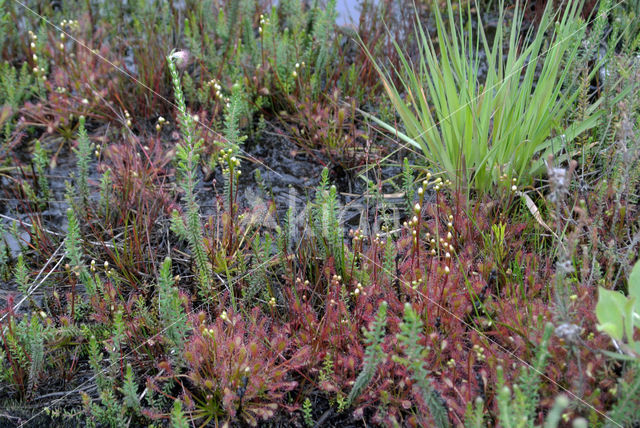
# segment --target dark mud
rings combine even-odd
[[[384,181],[401,173],[401,168],[397,166],[387,166],[366,170],[366,166],[350,168],[337,164],[332,164],[322,151],[299,147],[282,132],[264,132],[260,138],[247,141],[243,147],[240,156],[242,160],[238,202],[242,210],[251,210],[263,203],[275,202],[276,218],[283,219],[290,208],[296,216],[303,212],[308,203],[313,202],[322,171],[325,166],[329,169],[329,181],[337,187],[340,210],[341,221],[345,228],[370,227],[369,220],[375,217],[375,204],[370,202],[367,193],[367,186],[363,176],[374,182],[378,180]],[[221,194],[224,180],[218,167],[210,180],[199,182],[198,195],[203,215],[215,215],[216,195]],[[402,160],[399,155],[385,162],[399,166]],[[398,192],[391,185],[385,184],[382,188],[383,193]],[[403,202],[399,199],[387,201],[391,204]]]

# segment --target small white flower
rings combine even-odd
[[[190,57],[190,55],[188,51],[184,50],[179,50],[181,51],[177,51],[173,52],[170,56],[170,59],[174,61],[177,67],[181,69],[185,68],[189,61]]]

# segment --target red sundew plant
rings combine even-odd
[[[136,287],[138,272],[153,272],[153,262],[156,258],[157,223],[160,218],[172,211],[175,205],[168,186],[170,152],[165,152],[159,139],[150,137],[144,143],[135,139],[118,144],[111,144],[103,152],[104,159],[98,169],[109,175],[108,187],[104,189],[99,208],[90,213],[90,229],[100,243],[105,241],[104,249],[107,259]],[[122,240],[122,249],[119,251],[105,242],[111,239]]]
[[[124,305],[124,316],[126,328],[126,337],[131,349],[130,356],[136,362],[136,366],[139,366],[150,369],[158,364],[161,359],[166,356],[166,348],[164,331],[159,329],[162,325],[155,313],[146,306],[144,295],[132,294]],[[182,300],[185,302],[189,300],[185,296]]]
[[[109,170],[112,186],[109,190],[118,198],[112,208],[118,213],[124,214],[128,211],[136,210],[140,213],[150,213],[151,218],[144,217],[146,227],[155,223],[155,218],[163,213],[169,213],[173,209],[172,200],[169,194],[168,178],[172,171],[170,163],[174,154],[173,150],[165,150],[160,139],[156,137],[150,137],[145,139],[130,138],[119,144],[110,144],[103,152],[103,159],[99,166],[99,170],[103,172]],[[140,210],[141,205],[145,202],[154,202],[146,210]],[[126,218],[123,214],[122,216],[114,216],[114,220]]]
[[[589,257],[587,250],[591,249],[596,253],[594,260],[584,260],[582,269],[585,273],[581,279],[588,285],[592,286],[599,275],[588,275],[598,265],[605,283],[609,287],[623,289],[624,278],[628,277],[633,260],[637,256],[638,240],[637,232],[629,225],[636,224],[640,215],[640,210],[634,197],[623,195],[616,189],[616,184],[612,181],[600,183],[594,192],[587,195],[584,208],[588,214],[588,220],[589,226],[583,238],[587,246],[582,249],[582,258]],[[627,273],[622,269],[628,269]]]
[[[18,126],[25,127],[31,126],[44,129],[46,133],[51,134],[57,133],[67,139],[71,139],[77,128],[77,122],[70,119],[74,117],[82,111],[71,105],[67,98],[55,93],[46,105],[41,102],[35,103],[27,102],[21,111],[22,116]]]
[[[357,165],[363,163],[367,156],[364,150],[365,142],[369,139],[369,135],[357,126],[355,100],[351,100],[351,103],[342,105],[339,99],[339,93],[337,89],[332,95],[320,100],[313,100],[307,97],[304,101],[292,102],[296,110],[294,114],[281,117],[283,121],[292,122],[288,127],[296,142],[303,147],[322,148],[333,161],[348,166]]]
[[[110,54],[110,47],[105,42],[96,50],[92,49],[95,44],[79,38],[79,43],[69,41],[64,42],[57,40],[51,35],[46,51],[51,63],[51,71],[43,86],[42,98],[37,102],[27,102],[21,110],[24,120],[21,125],[43,128],[49,134],[57,133],[70,140],[75,132],[77,125],[76,119],[82,115],[95,120],[110,121],[118,118],[114,105],[122,103],[114,94],[113,90],[117,74],[112,65],[99,57],[107,58]],[[93,40],[99,40],[102,35],[96,34]]]
[[[191,318],[194,334],[186,344],[182,357],[186,366],[186,373],[176,377],[185,390],[184,399],[190,411],[191,418],[206,424],[213,419],[216,423],[238,419],[242,420],[252,426],[256,426],[260,420],[265,420],[273,416],[278,408],[288,406],[285,400],[286,393],[294,389],[298,383],[292,379],[292,374],[306,363],[309,357],[309,347],[293,348],[286,328],[271,323],[267,317],[256,308],[247,314],[233,313],[225,311],[211,323],[206,322],[206,316],[203,312]]]
[[[550,358],[544,374],[545,376],[540,395],[544,398],[540,403],[543,408],[553,405],[553,397],[568,390],[587,402],[597,410],[604,411],[615,398],[615,386],[607,372],[611,368],[607,367],[605,355],[596,350],[608,348],[608,338],[598,333],[596,328],[595,307],[597,300],[597,295],[587,288],[582,288],[572,299],[572,309],[579,324],[557,321],[555,335],[551,341],[549,347]],[[480,320],[481,325],[487,326],[485,333],[496,343],[492,348],[499,350],[494,359],[506,368],[508,364],[516,364],[520,367],[531,360],[534,346],[540,341],[542,334],[540,327],[545,322],[556,318],[553,300],[549,301],[548,285],[553,279],[549,269],[545,269],[538,263],[526,267],[525,275],[531,279],[524,283],[508,279],[507,288],[512,288],[516,291],[510,296],[500,298],[494,297],[486,299],[483,307],[487,315]],[[585,406],[579,406],[568,413],[571,417],[578,415],[589,416],[595,411]]]
[[[208,218],[204,226],[204,244],[209,255],[213,271],[226,274],[233,274],[245,263],[251,250],[254,240],[260,239],[260,230],[275,227],[275,205],[273,201],[265,201],[258,198],[250,200],[246,207],[239,203],[238,181],[234,180],[233,191],[228,195],[229,199],[225,200],[225,194],[216,194],[215,203],[216,213]],[[233,288],[234,295],[240,295],[242,287],[246,281],[238,281]],[[214,181],[214,189],[217,193],[217,187]]]
[[[544,322],[555,321],[556,333],[550,344],[550,359],[542,386],[543,397],[553,397],[567,389],[582,397],[589,397],[588,401],[605,391],[610,382],[603,373],[605,360],[603,355],[593,350],[606,348],[605,339],[596,333],[595,309],[596,299],[595,293],[583,288],[571,297],[572,303],[568,309],[581,324],[576,326],[558,318],[553,286],[556,274],[552,259],[548,256],[541,256],[524,238],[529,225],[509,221],[505,225],[504,239],[500,243],[482,238],[496,223],[483,208],[473,211],[473,222],[469,223],[470,218],[463,215],[454,222],[454,236],[465,243],[464,247],[457,250],[458,267],[466,267],[470,274],[467,282],[471,284],[470,291],[480,311],[471,313],[472,326],[482,332],[482,342],[488,373],[494,373],[497,365],[504,366],[507,378],[515,381],[520,371],[533,357],[535,348],[541,339]],[[609,398],[605,395],[592,403],[599,409]],[[553,398],[541,401],[542,406],[553,406]],[[501,252],[496,250],[497,244],[506,247]],[[574,277],[564,279],[578,285]],[[479,249],[484,258],[475,257]],[[496,213],[504,221],[504,214]],[[501,273],[494,275],[494,269]],[[567,330],[575,332],[568,335]]]
[[[348,287],[342,283],[340,278],[334,275],[329,282],[326,293],[321,299],[327,306],[321,307],[309,303],[313,292],[303,280],[296,281],[296,296],[291,296],[292,300],[289,327],[296,334],[295,339],[299,345],[310,347],[311,351],[307,377],[333,401],[337,403],[338,409],[348,393],[359,371],[364,351],[360,329],[367,326],[375,315],[381,293],[376,286]],[[414,406],[411,391],[412,382],[409,380],[406,368],[392,360],[390,356],[400,352],[395,337],[401,318],[397,309],[403,307],[396,295],[390,294],[395,300],[390,306],[388,325],[389,333],[382,346],[389,357],[378,371],[380,375],[356,401],[354,415],[359,418],[367,408],[376,408],[374,420],[380,423],[389,423],[402,419],[402,415]],[[365,290],[356,294],[354,290]],[[418,421],[426,421],[418,417]]]
[[[2,192],[2,196],[16,201],[18,210],[28,216],[26,221],[22,225],[24,230],[28,236],[22,239],[25,246],[26,246],[38,253],[42,257],[47,258],[54,252],[56,247],[55,238],[45,226],[45,220],[39,210],[39,204],[38,195],[34,194],[33,186],[29,183],[38,181],[31,178],[36,174],[26,166],[20,166],[20,171],[24,177],[20,179],[16,178],[12,180],[16,185],[9,187]],[[25,227],[28,223],[29,227]]]
[[[297,279],[296,286],[289,296],[291,302],[288,327],[291,331],[296,333],[294,340],[298,347],[308,347],[311,351],[310,367],[321,365],[326,361],[334,361],[329,373],[326,369],[319,379],[319,388],[332,393],[342,391],[347,387],[349,380],[354,378],[357,373],[357,360],[363,357],[364,349],[359,342],[359,327],[363,321],[357,319],[349,308],[352,299],[345,301],[345,297],[348,293],[346,287],[339,276],[333,275],[326,289],[326,294],[318,296],[309,286],[308,282]],[[318,307],[312,302],[319,298],[318,303],[325,307]],[[319,371],[312,369],[317,375]]]
[[[450,199],[440,194],[437,201],[420,209],[419,253],[413,243],[414,224],[407,224],[394,244],[394,259],[390,273],[385,266],[385,243],[377,237],[362,254],[358,276],[354,276],[353,283],[345,283],[335,274],[330,261],[318,269],[313,283],[302,278],[296,280],[288,295],[290,309],[288,327],[297,346],[309,347],[312,353],[304,375],[340,408],[340,403],[349,392],[360,370],[365,349],[360,332],[374,319],[380,300],[388,301],[387,334],[381,345],[387,358],[380,364],[373,380],[353,404],[354,416],[361,417],[367,409],[374,409],[373,421],[388,424],[399,421],[415,426],[431,424],[422,396],[415,391],[408,369],[392,357],[403,353],[396,340],[405,302],[411,303],[414,311],[422,316],[424,329],[419,339],[435,393],[449,411],[450,420],[463,424],[467,405],[479,397],[483,399],[485,411],[498,415],[495,386],[497,367],[502,365],[508,384],[517,382],[524,368],[532,359],[543,332],[541,325],[554,319],[551,290],[554,269],[549,258],[540,256],[525,243],[525,235],[531,224],[506,219],[506,214],[485,205],[449,204]],[[551,341],[549,363],[542,389],[544,396],[552,397],[566,389],[591,396],[599,389],[610,385],[602,375],[604,356],[595,357],[588,347],[577,347],[556,338]],[[585,307],[584,329],[594,332],[594,298],[582,293],[575,309]],[[492,246],[499,243],[487,239],[499,218],[504,224],[503,250],[496,252]],[[602,346],[600,339],[590,337],[590,346]],[[541,406],[553,406],[553,400],[545,400]],[[579,357],[565,363],[570,354]]]

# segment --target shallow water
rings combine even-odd
[[[337,20],[337,24],[343,26],[351,24],[358,22],[359,17],[361,8],[360,7],[361,1],[357,0],[336,0],[336,10],[338,14]]]

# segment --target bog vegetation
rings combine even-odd
[[[362,1],[356,24],[339,26],[335,0],[127,1],[0,1],[0,426],[248,426],[625,427],[640,424],[640,2],[607,0],[550,2],[488,1]]]

